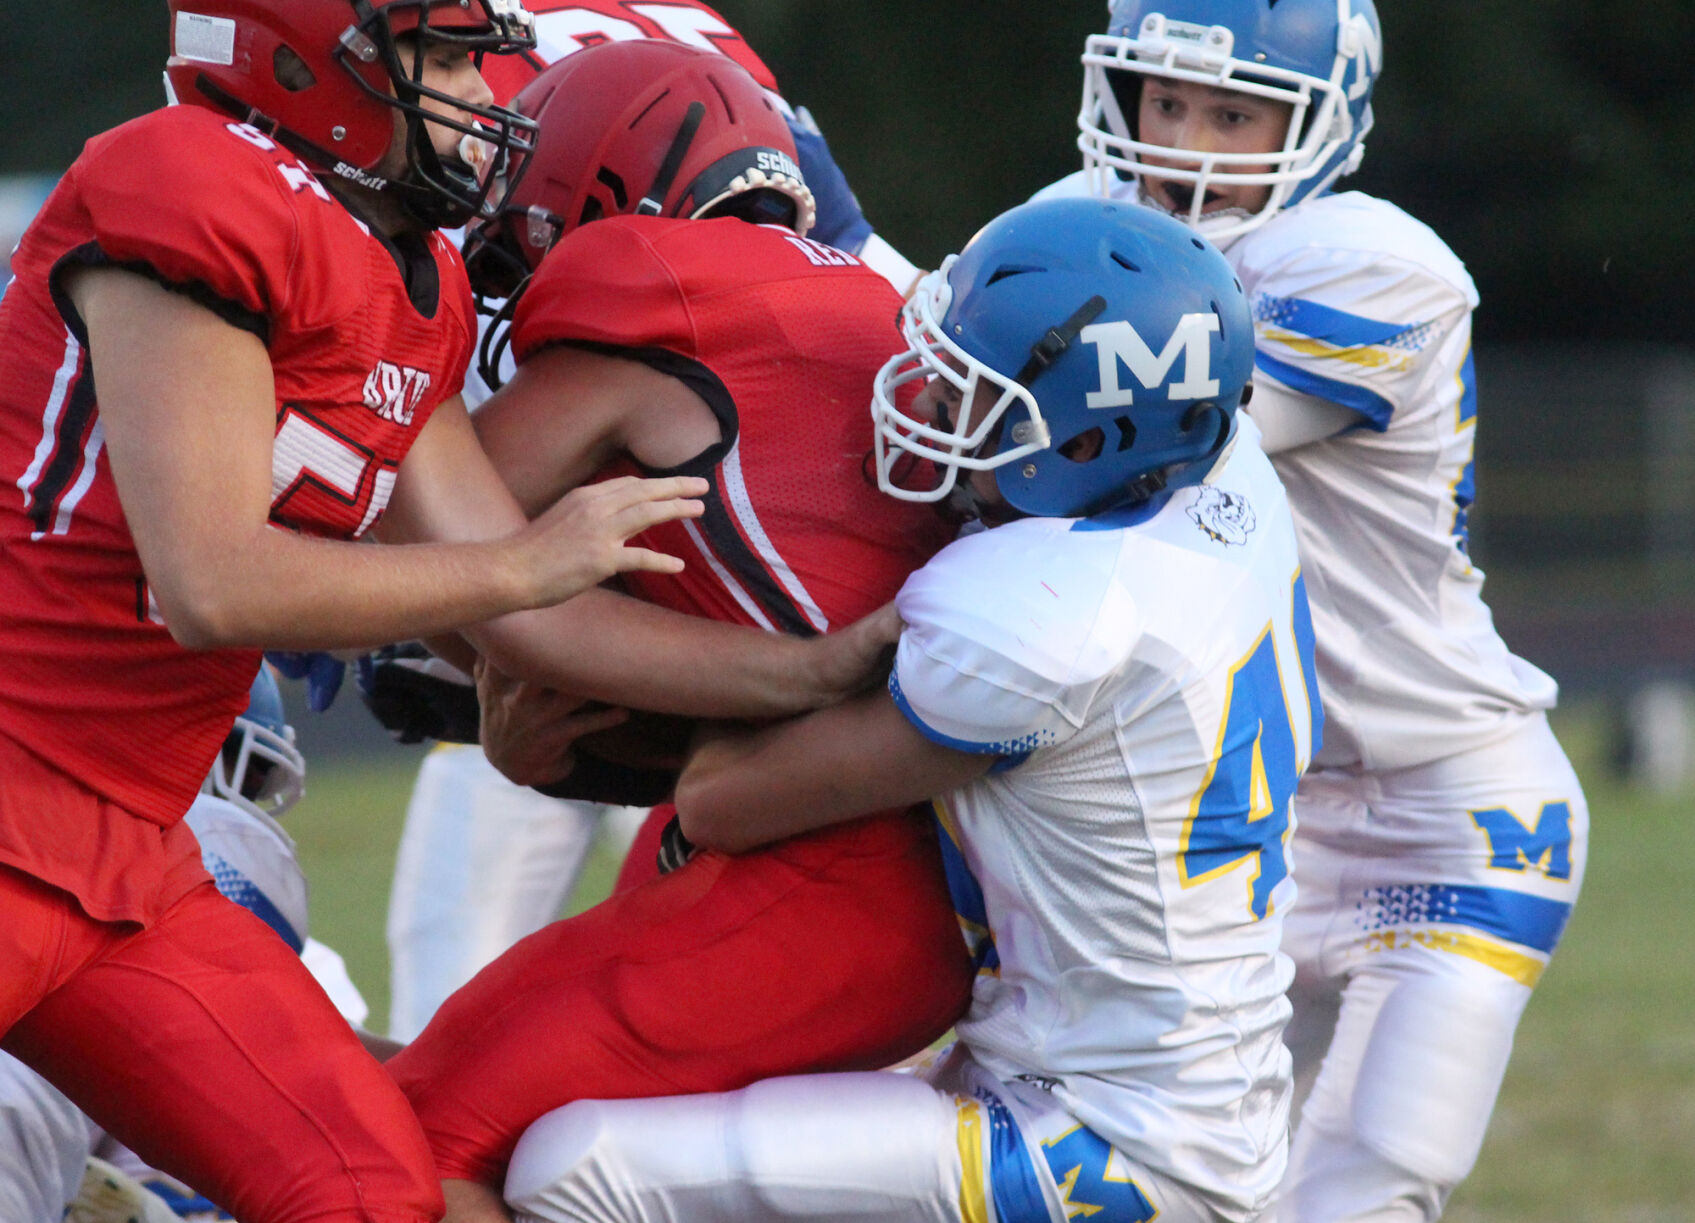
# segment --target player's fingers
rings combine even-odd
[[[709,491],[710,485],[704,478],[690,476],[651,478],[621,477],[586,487],[605,499],[609,509],[616,511],[645,502],[660,502],[685,498],[700,498]]]
[[[620,707],[611,707],[586,713],[571,715],[562,729],[568,729],[572,740],[620,725],[627,721],[630,715],[630,710]]]
[[[479,656],[474,668],[474,678],[478,692],[479,702],[486,707],[513,702],[522,686],[522,682],[506,674]]]
[[[614,558],[617,572],[630,572],[639,571],[672,574],[681,573],[686,566],[681,558],[644,548],[634,547],[624,547],[619,549]]]
[[[625,507],[608,520],[612,529],[626,540],[656,525],[680,519],[699,518],[704,512],[704,502],[692,499],[673,499],[656,501],[644,501]]]
[[[862,619],[868,634],[875,640],[884,645],[896,643],[905,627],[895,603],[891,601]]]

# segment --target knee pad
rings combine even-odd
[[[1457,955],[1418,947],[1383,954],[1347,982],[1333,1039],[1302,1112],[1291,1162],[1302,1161],[1301,1176],[1310,1177],[1326,1160],[1326,1150],[1343,1140],[1435,1185],[1453,1186],[1465,1177],[1475,1163],[1510,1055],[1515,1029],[1530,991],[1513,979]]]
[[[1326,1133],[1312,1126],[1302,1129],[1291,1151],[1289,1169],[1266,1223],[1433,1223],[1440,1218],[1453,1185],[1434,1182],[1397,1164],[1348,1135]]]
[[[1511,1052],[1516,1027],[1530,990],[1492,970],[1461,960],[1437,973],[1401,976],[1382,1003],[1363,1056],[1353,1102],[1354,1128],[1361,1142],[1394,1163],[1439,1184],[1454,1185],[1469,1174],[1478,1156]]]

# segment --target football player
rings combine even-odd
[[[1298,967],[1289,1037],[1300,1076],[1310,1081],[1276,1218],[1289,1223],[1434,1220],[1477,1157],[1522,1012],[1562,933],[1582,882],[1588,819],[1583,792],[1544,715],[1556,700],[1555,682],[1505,647],[1481,598],[1483,576],[1466,554],[1478,402],[1470,333],[1478,294],[1463,265],[1436,234],[1392,204],[1336,185],[1361,159],[1383,47],[1372,0],[1116,0],[1106,34],[1088,39],[1080,140],[1085,168],[1050,191],[1136,201],[1179,218],[1220,244],[1248,290],[1258,336],[1253,414],[1291,501],[1312,596],[1326,743],[1300,788],[1295,853],[1302,900],[1286,922],[1285,945]]]
[[[812,212],[783,117],[755,80],[725,56],[649,39],[590,47],[547,69],[514,103],[540,125],[532,163],[467,249],[474,278],[502,295],[528,276],[512,315],[517,374],[474,418],[482,442],[525,508],[538,514],[581,481],[623,471],[701,474],[709,483],[706,513],[687,530],[641,541],[688,557],[686,579],[627,584],[632,593],[669,608],[783,635],[814,636],[880,607],[952,531],[927,508],[879,497],[865,473],[874,438],[864,410],[878,367],[900,347],[898,295],[855,258],[804,237]],[[706,853],[658,879],[652,849],[632,855],[631,886],[606,904],[526,938],[455,994],[391,1067],[425,1122],[458,1220],[493,1202],[512,1143],[533,1119],[568,1100],[730,1089],[772,1072],[882,1066],[927,1047],[964,1008],[971,976],[951,913],[933,829],[910,812],[898,809],[740,857]],[[626,656],[621,704],[641,708],[674,678],[664,660]],[[664,806],[649,825],[655,838],[671,816]],[[582,751],[564,786],[591,764]]]
[[[797,721],[704,739],[677,789],[684,832],[703,843],[737,851],[933,794],[961,925],[975,944],[977,983],[954,1050],[920,1073],[807,1076],[765,1081],[728,1096],[574,1103],[532,1125],[514,1152],[505,1192],[519,1219],[552,1223],[817,1219],[966,1223],[977,1220],[1237,1223],[1258,1217],[1283,1172],[1290,1079],[1282,1033],[1291,968],[1278,940],[1294,891],[1285,855],[1296,779],[1320,742],[1310,623],[1286,496],[1238,409],[1253,367],[1252,325],[1241,283],[1218,252],[1177,222],[1129,204],[1075,200],[1027,204],[997,219],[920,286],[903,319],[908,345],[880,374],[875,405],[878,485],[899,499],[951,500],[989,527],[951,544],[904,585],[897,603],[905,625],[888,688]],[[926,384],[908,408],[899,391]]]
[[[472,342],[471,301],[457,254],[432,229],[486,211],[490,168],[525,146],[526,123],[492,104],[474,60],[529,43],[529,16],[513,0],[173,0],[169,73],[180,102],[91,139],[21,240],[0,318],[0,473],[22,494],[0,505],[0,1023],[5,1044],[116,1136],[253,1223],[299,1218],[429,1221],[441,1207],[427,1148],[405,1103],[291,953],[217,894],[182,819],[258,668],[258,648],[355,648],[464,627],[511,672],[549,677],[558,661],[580,685],[580,615],[605,613],[626,636],[654,629],[659,610],[599,590],[583,605],[559,602],[632,565],[677,571],[680,561],[622,544],[637,529],[701,511],[693,478],[601,483],[529,524],[483,456],[456,393]],[[747,654],[727,675],[761,712],[840,695],[879,643],[847,633],[811,644],[676,616],[682,628],[645,652]],[[380,519],[386,548],[353,546]]]
[[[413,1040],[445,998],[507,947],[556,918],[569,897],[597,840],[625,847],[641,809],[551,797],[502,777],[475,745],[442,742],[424,758],[409,800],[389,900],[387,927],[391,989],[389,1035],[402,1042]],[[486,60],[483,73],[498,101],[505,105],[546,66],[582,48],[607,42],[659,38],[725,54],[747,70],[786,114],[773,74],[750,46],[715,10],[694,0],[632,6],[617,0],[531,0],[537,45],[523,54]],[[426,668],[444,684],[453,682],[444,662],[397,659],[379,662],[381,680],[412,684],[419,668]],[[491,390],[474,368],[467,374],[466,399],[474,408]],[[504,377],[511,377],[510,355],[499,364]],[[468,692],[471,677],[459,675]]]
[[[1250,292],[1257,331],[1255,418],[1290,497],[1309,574],[1329,735],[1300,791],[1302,903],[1286,930],[1299,970],[1289,1036],[1305,1095],[1279,1220],[1304,1222],[1433,1220],[1476,1161],[1523,1009],[1560,938],[1582,883],[1589,819],[1580,783],[1546,723],[1558,686],[1502,643],[1480,594],[1484,577],[1467,556],[1477,404],[1470,321],[1479,295],[1462,263],[1430,229],[1384,199],[1335,188],[1362,159],[1383,52],[1379,22],[1370,0],[1114,0],[1107,33],[1088,39],[1079,141],[1085,167],[1037,196],[1093,195],[1143,204],[1179,217],[1220,245]]]
[[[201,859],[222,894],[257,917],[302,958],[351,1025],[364,1022],[365,1008],[338,955],[308,935],[306,885],[291,838],[278,822],[303,794],[304,764],[284,715],[280,693],[268,669],[261,668],[250,690],[248,707],[238,716],[185,819],[200,846]],[[143,1211],[147,1220],[176,1217],[166,1203],[168,1196],[181,1212],[220,1218],[197,1194],[146,1167],[48,1083],[11,1056],[0,1054],[0,1207],[0,1218],[27,1223],[56,1223],[62,1217],[96,1223],[131,1217],[115,1210]],[[98,1175],[85,1177],[85,1161],[99,1159]],[[158,1190],[144,1197],[149,1182]]]

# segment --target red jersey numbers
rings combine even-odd
[[[710,8],[690,2],[643,2],[639,0],[601,0],[597,3],[562,4],[546,0],[529,5],[535,17],[539,55],[550,64],[582,48],[606,42],[659,38],[725,54],[741,63],[767,88],[775,87],[768,70],[731,26]]]
[[[327,203],[333,198],[311,172],[296,161],[279,160],[275,165],[295,194],[309,190]],[[277,152],[279,147],[271,138],[254,126],[244,123],[231,123],[226,125],[227,130],[248,143],[266,152]]]
[[[375,452],[330,427],[301,408],[290,404],[284,410],[273,443],[271,520],[274,524],[316,535],[355,539],[369,529],[385,510],[398,474],[398,466],[379,457]]]

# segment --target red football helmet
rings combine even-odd
[[[458,224],[492,212],[487,199],[493,176],[479,173],[464,157],[439,156],[426,130],[426,118],[493,147],[495,157],[528,151],[534,124],[497,106],[470,105],[420,84],[426,48],[447,43],[476,54],[516,52],[534,46],[533,21],[519,0],[168,0],[172,21],[172,53],[166,68],[176,99],[224,112],[257,126],[315,167],[367,188],[395,193],[415,219],[430,227]],[[376,171],[392,143],[396,110],[406,117],[408,164],[403,175],[385,177]],[[422,109],[428,97],[475,116],[476,123],[460,122]],[[396,46],[403,35],[413,38],[407,49]]]
[[[753,222],[781,224],[804,236],[815,220],[815,203],[799,169],[789,128],[767,91],[741,66],[722,55],[664,40],[631,40],[586,47],[547,68],[512,100],[513,108],[538,123],[535,147],[493,218],[473,228],[467,250],[474,283],[485,295],[506,295],[564,233],[599,217],[632,214],[695,218],[731,214]]]

